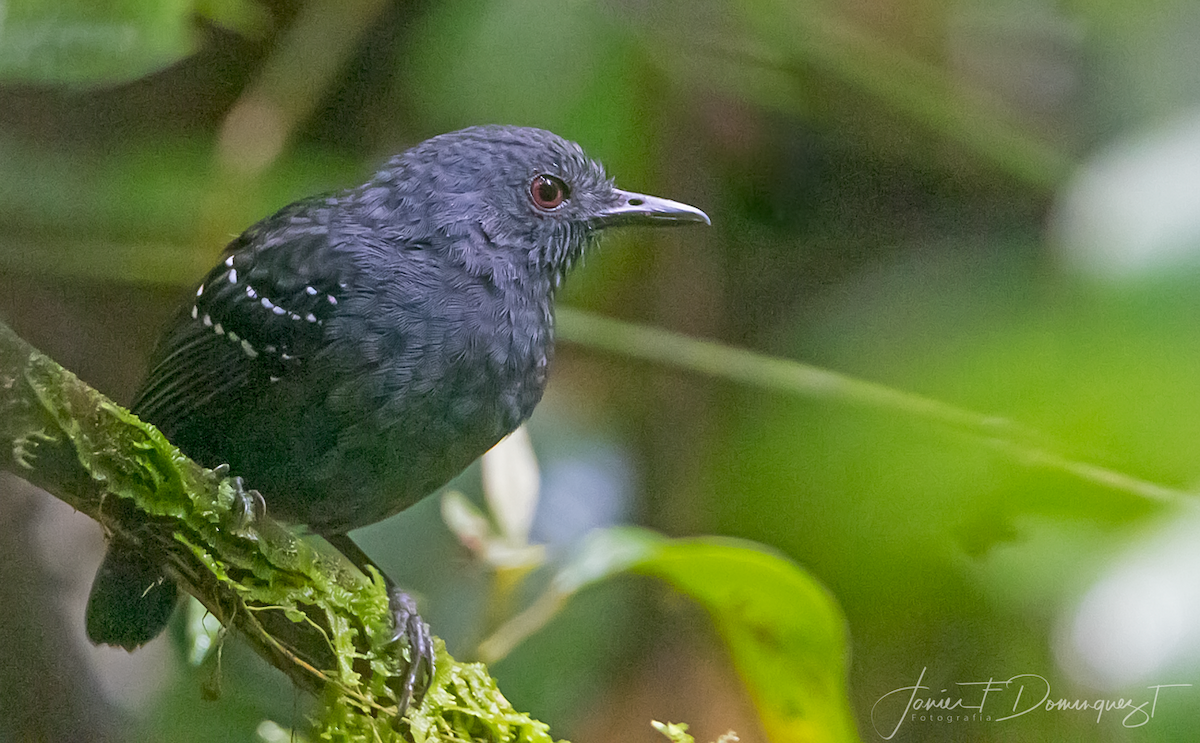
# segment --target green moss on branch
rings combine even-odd
[[[317,736],[329,740],[476,740],[550,743],[547,726],[511,709],[482,665],[455,663],[438,640],[438,674],[421,710],[410,710],[398,734],[392,726],[396,705],[386,682],[400,671],[383,579],[365,576],[330,546],[302,540],[266,516],[249,514],[232,481],[187,459],[154,428],[142,422],[17,337],[7,326],[0,322],[0,466],[41,487],[99,522],[108,533],[137,544],[161,562],[168,574],[227,626],[237,630],[255,651],[297,684],[325,700]]]

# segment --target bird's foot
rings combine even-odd
[[[222,464],[211,470],[220,477],[226,477],[233,489],[233,495],[234,501],[231,508],[233,521],[232,530],[237,534],[245,535],[253,524],[266,517],[266,502],[259,490],[246,488],[243,478],[239,476],[229,477],[229,464]]]
[[[405,666],[405,672],[389,684],[398,701],[398,719],[402,718],[411,703],[414,708],[419,708],[432,682],[435,670],[435,654],[432,634],[428,625],[418,614],[416,604],[410,595],[393,586],[389,588],[389,603],[394,619],[395,631],[391,641],[398,642],[402,637],[406,643],[407,654],[401,649],[401,659]]]

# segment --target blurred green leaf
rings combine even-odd
[[[822,586],[793,562],[746,542],[712,539],[661,541],[653,557],[639,562],[633,569],[665,580],[706,607],[728,647],[759,711],[765,729],[774,743],[810,741],[849,741],[857,739],[847,699],[846,680],[847,640],[844,621],[835,601]]]
[[[84,156],[73,152],[51,150],[0,134],[0,271],[141,283],[189,284],[208,269],[220,249],[246,226],[297,198],[345,186],[360,179],[360,165],[344,156],[304,150],[277,161],[272,168],[251,182],[235,179],[213,162],[211,142],[197,139],[169,139],[141,141]]]
[[[597,157],[626,183],[643,176],[654,162],[655,120],[646,113],[653,93],[646,88],[648,66],[634,42],[621,26],[611,23],[593,4],[584,2],[545,3],[534,0],[454,0],[437,4],[413,44],[404,96],[422,101],[421,115],[435,132],[483,122],[540,126],[587,144],[588,153]]]
[[[0,81],[42,84],[92,85],[117,83],[137,78],[168,66],[191,54],[196,47],[195,16],[199,3],[195,0],[127,0],[97,3],[86,0],[10,0],[0,5]],[[229,19],[248,15],[233,11],[233,3],[227,1],[214,4]]]
[[[1182,491],[1077,458],[1044,434],[998,415],[977,412],[906,391],[785,358],[756,353],[655,328],[636,325],[561,307],[557,313],[561,339],[693,371],[792,396],[837,401],[881,412],[890,412],[936,424],[941,428],[970,434],[1014,461],[1124,493],[1136,500],[1166,503],[1178,502],[1187,495]]]
[[[266,33],[271,24],[271,19],[266,6],[241,0],[194,0],[195,13],[213,23],[228,29],[250,36]]]
[[[592,584],[626,571],[660,578],[706,607],[730,651],[735,665],[755,702],[765,729],[775,743],[858,740],[848,702],[846,682],[848,649],[845,622],[835,601],[825,589],[796,564],[751,542],[719,538],[669,539],[648,530],[626,527],[593,531],[573,560],[557,574],[550,590],[531,607],[481,645],[481,653],[488,657],[498,646],[515,644],[546,622],[574,594]]]
[[[721,424],[728,435],[711,461],[701,529],[764,541],[796,557],[834,590],[852,625],[859,659],[853,683],[867,707],[876,699],[871,689],[891,690],[907,665],[926,663],[948,677],[990,673],[1013,667],[1057,669],[1053,633],[1067,605],[1148,517],[1171,513],[1155,498],[1133,498],[1110,483],[993,450],[987,440],[950,436],[920,421],[881,410],[848,410],[812,400],[786,400],[749,390],[727,401]],[[1032,244],[976,235],[879,264],[859,282],[810,303],[774,349],[955,404],[1025,422],[1058,443],[1053,451],[1177,492],[1170,507],[1189,507],[1196,468],[1195,442],[1200,439],[1200,399],[1195,394],[1198,349],[1196,277],[1181,272],[1169,280],[1121,289],[1082,286],[1049,272]],[[1065,740],[1066,721],[1048,719],[1022,739]]]
[[[982,95],[961,85],[952,74],[905,52],[895,44],[885,43],[813,3],[799,3],[776,0],[749,0],[740,4],[746,26],[751,30],[753,44],[749,53],[743,52],[743,64],[780,69],[794,76],[817,73],[831,76],[848,89],[855,89],[873,98],[880,110],[890,110],[941,137],[960,143],[995,168],[1036,188],[1051,189],[1070,173],[1072,159],[1022,124],[1015,115]]]

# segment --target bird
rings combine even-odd
[[[296,201],[248,228],[231,243],[164,330],[130,409],[198,463],[230,472],[262,498],[269,515],[323,537],[360,567],[372,564],[346,533],[394,515],[434,492],[528,418],[543,395],[554,345],[554,300],[567,274],[607,228],[638,224],[661,226],[711,222],[704,212],[687,204],[622,190],[579,145],[542,129],[487,124],[435,136],[390,159],[359,187]],[[93,582],[84,619],[90,641],[133,650],[162,633],[178,601],[178,589],[154,560],[134,545],[113,539]],[[431,636],[412,599],[388,580],[398,639],[406,637],[411,653],[398,697],[401,715],[411,700],[418,706],[434,670]]]

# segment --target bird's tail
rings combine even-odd
[[[113,541],[94,578],[86,610],[86,631],[92,643],[118,646],[131,651],[157,637],[166,627],[177,601],[179,593],[177,586],[162,573],[161,569],[133,546]]]

